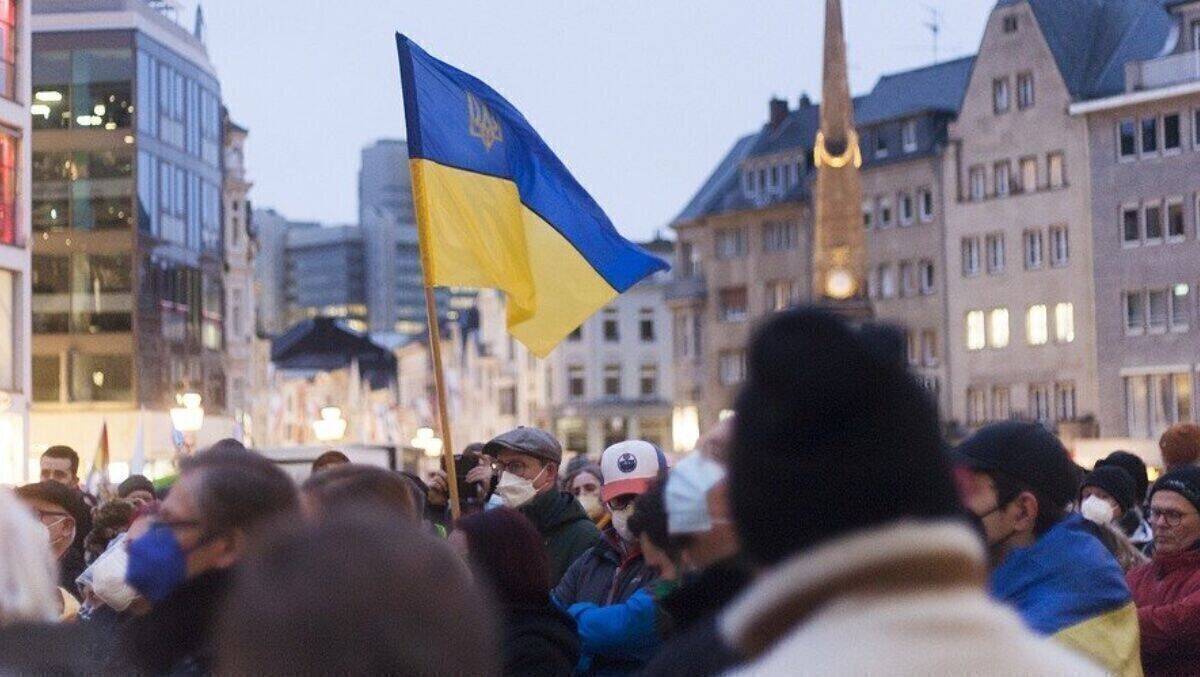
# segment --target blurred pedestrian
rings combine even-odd
[[[117,494],[119,498],[126,499],[133,503],[135,508],[140,509],[145,506],[150,506],[156,503],[157,499],[153,484],[146,476],[139,474],[134,474],[129,476],[118,485]]]
[[[356,511],[343,511],[317,523],[288,524],[255,550],[238,575],[218,632],[218,673],[236,675],[498,675],[498,652],[491,607],[468,579],[466,569],[445,544],[374,506]]]
[[[91,528],[90,511],[79,492],[56,481],[44,481],[25,485],[16,489],[16,496],[34,511],[49,535],[51,548],[58,563],[59,575],[59,588],[64,594],[64,613],[72,617],[77,613],[82,596],[75,582],[86,567],[83,542]]]
[[[1134,674],[1140,668],[1136,611],[1120,565],[1090,529],[1081,514],[1067,512],[1067,506],[1075,500],[1077,483],[1074,465],[1059,439],[1038,423],[1009,421],[985,426],[955,449],[960,464],[965,470],[965,504],[982,522],[992,559],[991,589],[994,595],[1017,610],[1031,628],[1087,656],[1115,674]],[[1132,481],[1120,485],[1108,484],[1125,502],[1131,499]]]
[[[1177,468],[1196,464],[1200,459],[1200,425],[1193,423],[1178,423],[1171,426],[1160,436],[1159,446],[1165,469],[1169,472]]]
[[[551,434],[537,428],[519,427],[496,437],[484,445],[484,455],[496,459],[495,465],[500,474],[494,492],[507,506],[518,510],[530,520],[539,531],[549,560],[551,585],[557,585],[569,567],[586,551],[601,540],[597,529],[574,496],[558,489],[558,470],[562,455],[561,445]]]
[[[349,464],[351,461],[343,452],[335,450],[329,450],[319,455],[313,462],[311,468],[311,473],[315,474],[328,468],[340,465]]]
[[[55,556],[51,548],[47,528],[30,514],[28,507],[17,500],[10,490],[0,487],[0,628],[22,623],[48,623],[59,618],[64,599],[57,590]]]
[[[100,505],[94,512],[91,529],[84,539],[85,555],[85,560],[89,565],[108,549],[109,543],[120,534],[126,532],[133,522],[137,508],[131,500],[115,498]]]
[[[409,480],[400,473],[375,466],[356,464],[336,464],[310,476],[304,483],[301,490],[301,503],[307,515],[314,519],[322,518],[330,513],[348,506],[355,508],[365,503],[371,503],[393,514],[397,519],[417,523],[422,519]]]
[[[611,522],[611,517],[601,497],[600,489],[603,483],[603,476],[599,466],[593,463],[589,463],[576,468],[574,472],[567,476],[565,483],[566,490],[575,496],[599,530],[603,531]]]
[[[502,507],[463,518],[450,536],[450,543],[472,566],[478,577],[486,581],[500,607],[503,674],[511,676],[571,676],[579,658],[579,640],[576,635],[574,621],[552,603],[548,592],[549,570],[545,553],[539,546],[541,537],[528,519],[512,508]]]
[[[296,510],[296,490],[290,478],[271,461],[240,446],[220,445],[180,460],[178,477],[156,515],[135,526],[129,536],[127,582],[153,605],[148,614],[129,621],[122,629],[122,664],[116,670],[156,673],[205,673],[211,671],[214,654],[213,629],[232,582],[232,570],[259,536],[258,530],[271,519]]]
[[[1141,637],[1142,665],[1147,676],[1195,674],[1200,664],[1200,512],[1200,466],[1182,466],[1160,477],[1151,488],[1150,518],[1155,532],[1155,548],[1152,562],[1128,572],[1128,580],[1136,605]]]
[[[763,572],[721,615],[718,623],[724,638],[750,662],[737,675],[847,674],[930,675],[934,674],[1021,675],[1102,674],[1081,658],[1030,633],[1014,613],[986,597],[984,551],[974,530],[964,522],[950,467],[943,451],[936,406],[890,348],[823,309],[797,309],[772,316],[755,334],[749,352],[747,381],[737,400],[728,494],[743,550]]]
[[[1146,504],[1149,481],[1146,465],[1139,457],[1129,452],[1117,450],[1096,463],[1096,468],[1109,466],[1123,468],[1135,482],[1132,507],[1124,512],[1118,520],[1119,525],[1132,544],[1148,556],[1152,550],[1153,540],[1152,530],[1142,508]]]
[[[1136,485],[1132,477],[1121,467],[1110,465],[1098,467],[1086,476],[1081,486],[1079,496],[1079,511],[1086,521],[1085,525],[1105,546],[1117,560],[1124,572],[1148,562],[1147,557],[1133,544],[1120,528],[1120,520],[1128,511],[1132,510]]]

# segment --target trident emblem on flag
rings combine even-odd
[[[503,141],[501,126],[484,103],[479,100],[471,92],[466,93],[469,117],[469,135],[479,138],[488,152],[497,141]]]

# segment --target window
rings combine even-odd
[[[1198,148],[1200,148],[1200,108],[1196,108],[1193,112],[1192,128],[1193,132],[1193,145]]]
[[[797,226],[795,222],[768,222],[763,225],[763,252],[781,252],[795,249],[797,245]]]
[[[1049,188],[1054,189],[1063,187],[1065,183],[1064,157],[1062,153],[1052,153],[1047,156],[1048,176]]]
[[[688,279],[700,276],[701,272],[701,260],[699,254],[699,250],[692,242],[680,242],[679,247],[679,271],[681,279]]]
[[[515,386],[509,386],[498,389],[498,413],[502,416],[515,416],[517,413],[517,395]]]
[[[970,168],[969,173],[969,179],[970,199],[974,201],[978,201],[986,198],[986,169],[982,166],[975,166]]]
[[[901,193],[898,198],[899,210],[899,218],[901,226],[908,226],[913,224],[915,216],[915,212],[912,195],[908,193]]]
[[[1011,396],[1010,389],[1005,386],[995,386],[992,390],[992,420],[1008,420],[1011,416]]]
[[[1189,326],[1190,290],[1190,285],[1185,283],[1175,284],[1171,289],[1171,316],[1170,323],[1172,331],[1186,331]]]
[[[1038,304],[1031,306],[1027,312],[1026,322],[1027,340],[1028,344],[1033,346],[1044,345],[1048,342],[1048,325],[1047,306]]]
[[[1141,239],[1141,232],[1139,216],[1139,208],[1136,206],[1126,206],[1122,208],[1122,242],[1126,245],[1135,245],[1139,243]]]
[[[18,178],[16,165],[17,151],[17,138],[0,128],[0,244],[17,244],[17,182]],[[2,16],[4,2],[0,0],[0,35],[3,35],[4,26]]]
[[[1044,256],[1042,231],[1040,230],[1029,230],[1024,232],[1025,265],[1026,269],[1031,270],[1040,269],[1043,264]]]
[[[796,285],[790,280],[776,280],[767,283],[766,290],[767,294],[766,303],[767,308],[771,311],[781,311],[793,306],[797,300]]]
[[[604,339],[607,342],[619,342],[620,338],[618,313],[616,309],[606,308],[603,312],[603,319],[602,323]]]
[[[996,197],[1001,197],[1009,195],[1010,191],[1010,165],[1007,160],[994,164],[994,189]]]
[[[1058,421],[1070,421],[1076,419],[1076,394],[1074,382],[1060,382],[1055,384],[1055,414]]]
[[[899,266],[900,288],[900,295],[903,297],[914,297],[917,293],[918,282],[917,279],[916,268],[912,261],[902,261]]]
[[[1148,292],[1147,317],[1147,327],[1150,332],[1155,333],[1160,333],[1166,331],[1168,320],[1168,291],[1165,289],[1153,289]]]
[[[1133,335],[1144,333],[1145,328],[1145,298],[1142,291],[1130,291],[1123,294],[1126,334]]]
[[[1156,153],[1158,150],[1158,120],[1154,117],[1141,119],[1141,154],[1148,154]]]
[[[1075,336],[1073,318],[1073,304],[1068,302],[1055,304],[1055,340],[1059,343],[1073,343]]]
[[[1002,29],[1004,33],[1009,34],[1017,32],[1018,28],[1018,16],[1014,15],[1008,15],[1003,18],[1002,23]]]
[[[930,260],[922,260],[919,265],[919,277],[920,293],[923,295],[929,295],[934,293],[936,285],[934,263]]]
[[[621,396],[621,368],[619,364],[610,364],[603,367],[603,394],[607,399]]]
[[[967,389],[967,421],[969,425],[980,425],[986,422],[987,418],[986,391],[981,388],[972,387]]]
[[[1046,422],[1050,421],[1051,411],[1051,389],[1050,385],[1036,384],[1030,386],[1028,405],[1028,415],[1035,420],[1039,422]]]
[[[920,353],[919,336],[917,332],[909,330],[906,334],[906,346],[908,363],[912,366],[917,366],[920,362]]]
[[[931,367],[937,365],[939,361],[937,335],[937,331],[933,329],[927,329],[921,331],[921,358],[923,365]]]
[[[1021,180],[1021,189],[1025,192],[1036,192],[1038,189],[1038,166],[1037,159],[1032,157],[1027,157],[1020,160]]]
[[[894,298],[897,294],[897,286],[896,271],[895,267],[890,264],[882,264],[879,269],[880,283],[880,294],[882,298]]]
[[[988,343],[990,347],[998,349],[1008,347],[1010,335],[1009,326],[1009,313],[1007,309],[1003,308],[998,308],[990,311],[989,320]]]
[[[1049,230],[1050,244],[1050,261],[1052,266],[1059,267],[1067,265],[1069,258],[1069,238],[1067,226],[1063,225],[1051,226]]]
[[[1023,110],[1034,106],[1034,81],[1032,72],[1018,73],[1017,82],[1018,108]]]
[[[1179,151],[1181,147],[1182,141],[1180,114],[1174,113],[1163,116],[1162,120],[1163,132],[1163,146],[1164,152]]]
[[[969,237],[961,239],[962,263],[962,274],[965,276],[973,276],[978,274],[980,269],[980,243],[978,237]]]
[[[651,364],[640,366],[639,375],[639,393],[641,397],[653,397],[657,395],[658,373],[658,369],[657,365]]]
[[[1118,148],[1119,159],[1128,159],[1135,158],[1137,154],[1137,131],[1134,119],[1124,119],[1119,121],[1117,126]]]
[[[872,227],[874,218],[874,206],[872,201],[867,200],[862,204],[863,222],[863,226],[868,229]]]
[[[745,287],[721,289],[719,295],[719,317],[722,322],[736,323],[745,321],[748,315],[747,300],[747,295]]]
[[[1126,411],[1128,433],[1130,437],[1157,438],[1168,427],[1176,423],[1194,421],[1192,409],[1194,390],[1193,380],[1189,372],[1142,374],[1125,377]]]
[[[1004,271],[1006,259],[1004,233],[994,233],[986,236],[985,241],[985,246],[988,274],[998,274]]]
[[[966,320],[966,344],[968,350],[981,350],[985,347],[986,343],[985,313],[981,310],[967,312]]]
[[[893,222],[893,215],[891,202],[890,198],[885,197],[879,199],[879,228],[888,228],[892,226]]]
[[[1172,240],[1181,240],[1185,238],[1185,228],[1183,202],[1181,198],[1168,199],[1166,208],[1167,228],[1167,237]]]
[[[15,344],[15,331],[18,309],[14,307],[16,274],[8,270],[0,270],[0,355],[5,356],[0,361],[0,389],[7,391],[15,390],[17,374],[13,357]],[[0,3],[1,9],[6,3]]]
[[[1010,107],[1009,96],[1009,82],[1007,78],[1000,78],[993,81],[993,109],[995,114],[1002,114],[1008,112]]]
[[[655,341],[656,337],[655,327],[654,312],[653,308],[643,308],[639,310],[639,337],[642,343],[649,343]]]
[[[741,350],[733,350],[731,351],[721,351],[719,355],[719,380],[721,384],[726,386],[739,384],[745,379],[746,359],[745,352]]]
[[[16,29],[17,13],[17,0],[0,0],[0,96],[10,99],[15,99],[16,63],[18,36]],[[22,45],[21,49],[27,49],[28,45]]]
[[[934,212],[933,194],[931,188],[923,188],[918,191],[919,217],[922,222],[928,222],[932,220]]]
[[[878,130],[874,135],[875,142],[874,147],[874,154],[876,158],[886,158],[889,153],[885,135],[883,134],[883,130]]]
[[[716,258],[721,261],[743,257],[747,252],[747,245],[745,231],[741,228],[719,229],[716,233]]]
[[[917,149],[917,129],[915,120],[909,120],[904,123],[902,129],[902,145],[904,152],[908,153],[913,152]]]
[[[1143,206],[1144,226],[1144,235],[1147,242],[1162,240],[1164,229],[1162,219],[1162,208],[1160,203],[1150,203]]]

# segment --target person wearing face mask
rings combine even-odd
[[[126,582],[152,605],[148,613],[122,625],[117,659],[108,666],[110,671],[123,673],[178,674],[210,673],[216,651],[212,641],[218,617],[244,553],[260,539],[259,528],[273,518],[293,513],[298,505],[296,488],[290,478],[271,461],[242,447],[225,444],[180,460],[179,475],[156,514],[137,521],[128,533]]]
[[[1145,554],[1150,555],[1153,549],[1153,533],[1142,508],[1146,504],[1149,479],[1146,463],[1137,456],[1127,451],[1118,450],[1110,453],[1107,457],[1096,462],[1095,467],[1099,468],[1107,466],[1117,467],[1125,470],[1134,481],[1133,503],[1118,519],[1119,526],[1132,544]]]
[[[1086,520],[1085,526],[1094,534],[1117,559],[1124,572],[1149,561],[1124,533],[1120,525],[1123,516],[1133,508],[1135,482],[1122,467],[1098,465],[1085,479],[1081,486],[1079,496],[1079,512]]]
[[[582,555],[601,540],[599,532],[578,501],[570,493],[558,490],[558,471],[562,458],[562,448],[557,439],[547,432],[536,428],[519,427],[496,437],[484,445],[483,454],[496,460],[492,469],[500,474],[493,493],[508,507],[516,509],[532,522],[541,535],[550,565],[550,585],[557,585],[569,567]]]
[[[601,498],[601,487],[603,483],[603,476],[599,466],[593,463],[589,463],[578,468],[570,475],[566,479],[564,484],[569,492],[573,494],[599,529],[604,530],[611,522],[611,516],[608,512]]]
[[[612,514],[611,526],[603,531],[603,541],[584,553],[568,570],[552,593],[556,603],[573,614],[583,609],[623,604],[637,592],[654,581],[654,573],[647,565],[639,544],[629,527],[635,500],[666,474],[666,461],[661,451],[649,442],[632,440],[614,444],[604,451],[601,460],[601,470],[604,480],[600,494]],[[587,654],[589,639],[580,630],[589,674],[624,674],[635,670],[644,664],[646,657],[635,652],[631,655],[620,652]]]
[[[964,506],[981,520],[991,560],[990,588],[994,597],[1014,608],[1031,628],[1088,657],[1114,674],[1124,675],[1141,673],[1137,616],[1122,570],[1115,559],[1088,529],[1082,516],[1065,509],[1076,497],[1076,470],[1061,442],[1044,427],[1036,423],[1008,421],[985,426],[959,445],[954,454],[960,466]]]
[[[35,513],[49,534],[51,548],[59,564],[59,585],[63,596],[64,616],[74,617],[80,608],[81,594],[74,582],[85,569],[83,541],[91,528],[90,512],[79,493],[56,481],[44,481],[19,487],[15,494]]]

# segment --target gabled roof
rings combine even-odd
[[[748,155],[751,148],[758,139],[758,134],[749,134],[739,139],[727,153],[721,162],[674,221],[684,221],[697,218],[705,214],[725,211],[719,208],[718,199],[738,186],[740,164]]]
[[[861,126],[931,111],[958,112],[967,86],[975,56],[968,56],[907,71],[882,76],[868,96],[856,100],[855,123]]]
[[[1127,63],[1155,58],[1162,54],[1171,32],[1172,20],[1162,0],[999,0],[997,7],[1013,6],[1028,1],[1073,100],[1078,101],[1108,96],[1124,91],[1124,67]]]

